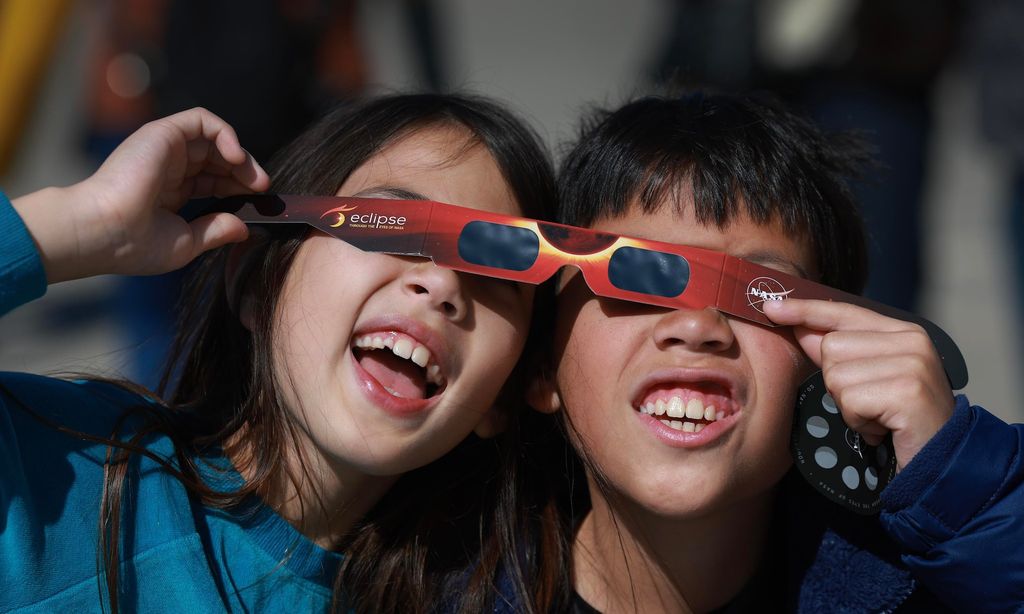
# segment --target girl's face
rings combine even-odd
[[[810,373],[809,365],[787,328],[771,328],[728,317],[714,310],[672,310],[594,297],[578,274],[567,280],[559,296],[556,344],[555,395],[544,395],[551,409],[559,404],[568,412],[575,441],[595,463],[617,493],[641,508],[665,518],[698,517],[768,491],[790,466],[787,445],[795,393],[800,382]],[[758,226],[744,213],[723,230],[696,222],[691,201],[682,216],[668,203],[652,214],[632,213],[593,225],[598,230],[717,250],[803,277],[813,273],[811,248],[789,236],[777,225]]]
[[[274,363],[284,404],[323,460],[333,467],[375,476],[393,476],[429,463],[452,449],[476,427],[488,431],[494,417],[493,402],[520,355],[529,328],[533,288],[439,268],[427,259],[363,252],[335,238],[318,233],[303,243],[289,272],[276,317]],[[456,127],[429,127],[416,130],[378,152],[350,175],[337,195],[422,198],[518,216],[520,209],[493,158],[483,145],[475,144],[469,131]]]

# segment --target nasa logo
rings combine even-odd
[[[765,301],[773,301],[784,300],[792,291],[785,288],[781,283],[774,279],[769,277],[759,277],[752,280],[748,285],[746,292],[749,305],[759,312],[764,313],[760,305]]]

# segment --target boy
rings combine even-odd
[[[921,327],[848,304],[801,300],[765,301],[764,313],[781,327],[771,328],[733,318],[710,308],[673,310],[595,297],[577,273],[561,278],[554,350],[549,371],[530,391],[531,405],[544,412],[561,412],[571,442],[585,465],[590,509],[571,519],[571,582],[555,600],[578,612],[686,611],[746,611],[755,607],[804,611],[934,611],[942,606],[975,611],[1012,611],[1024,604],[1024,491],[1023,428],[1007,425],[952,392],[934,347]],[[598,230],[715,250],[855,293],[865,278],[864,241],[856,207],[845,184],[865,158],[849,139],[826,137],[813,125],[760,98],[695,93],[676,99],[645,98],[592,118],[564,162],[560,178],[561,222]],[[880,521],[847,513],[787,475],[792,464],[787,447],[796,392],[803,379],[820,368],[846,423],[873,444],[892,432],[898,475],[884,492]],[[683,417],[665,415],[659,407],[686,407]]]

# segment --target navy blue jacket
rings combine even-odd
[[[881,515],[873,518],[849,513],[811,490],[793,470],[782,483],[776,524],[773,528],[775,548],[765,566],[782,577],[785,586],[783,602],[759,603],[758,611],[814,613],[823,612],[927,612],[1016,613],[1024,610],[1024,425],[1008,425],[959,395],[952,418],[883,492]],[[494,613],[516,613],[522,611],[506,578],[498,578]]]

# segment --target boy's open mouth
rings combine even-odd
[[[430,350],[408,335],[394,331],[380,331],[356,336],[352,344],[353,353],[362,368],[381,384],[388,393],[397,397],[411,399],[427,399],[441,394],[446,386],[446,380],[439,365],[433,359]]]
[[[685,387],[671,386],[661,386],[650,389],[641,397],[634,407],[639,412],[653,417],[673,429],[686,432],[699,432],[708,425],[733,414],[735,410],[733,401],[714,385],[695,387],[689,384]]]

